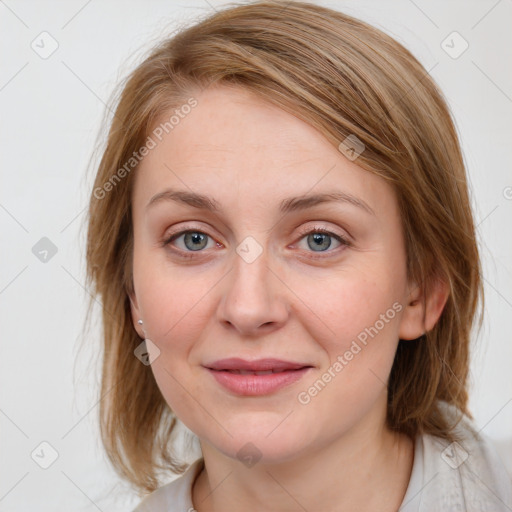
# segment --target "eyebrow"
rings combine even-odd
[[[376,215],[373,209],[363,200],[346,192],[336,191],[335,192],[305,195],[297,197],[286,198],[280,204],[280,212],[284,214],[290,212],[308,209],[320,204],[336,202],[340,202],[353,205],[363,210],[372,215]],[[195,208],[222,213],[222,209],[220,205],[214,198],[193,192],[173,189],[166,189],[152,197],[146,206],[146,210],[151,206],[164,201],[174,201]]]

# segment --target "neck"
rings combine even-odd
[[[383,512],[398,510],[405,494],[411,474],[414,450],[412,440],[401,434],[393,433],[380,422],[376,428],[374,421],[363,421],[346,433],[321,446],[315,445],[302,452],[300,457],[295,457],[278,464],[259,463],[248,469],[241,462],[226,456],[207,443],[201,443],[205,463],[205,467],[194,483],[192,495],[195,509],[199,512],[216,512],[242,509],[248,512],[271,510],[278,512],[290,512],[300,510],[321,510],[327,512],[343,510],[379,510]]]

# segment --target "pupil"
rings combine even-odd
[[[315,246],[318,248],[322,248],[322,250],[325,250],[329,248],[330,244],[329,235],[318,233],[309,236],[313,238]],[[326,240],[329,242],[326,245],[325,243],[323,249],[322,247],[322,243]],[[312,248],[314,247],[309,246]]]
[[[203,245],[201,246],[197,245],[197,244],[205,241],[206,237],[203,234],[195,232],[197,233],[189,233],[185,235],[185,244],[189,239],[192,243],[192,247],[190,247],[186,244],[189,249],[194,251],[197,250],[204,248],[204,242]]]

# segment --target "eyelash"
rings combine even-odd
[[[352,245],[346,238],[320,226],[315,226],[312,228],[307,228],[301,231],[300,232],[300,240],[309,234],[320,233],[328,235],[341,243],[339,250],[344,246],[349,247]],[[165,247],[171,244],[171,242],[183,235],[189,233],[198,233],[203,234],[212,238],[211,236],[201,230],[189,228],[170,235],[161,244]],[[194,251],[183,251],[179,248],[179,256],[186,259],[196,258]],[[327,256],[307,256],[312,259],[319,259],[324,258]],[[319,251],[321,252],[319,254],[326,252],[330,255],[331,253],[336,252],[336,250]],[[200,253],[204,251],[196,251]],[[315,254],[314,250],[312,253]]]

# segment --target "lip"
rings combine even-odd
[[[239,358],[225,358],[203,366],[215,370],[233,370],[256,371],[266,371],[271,370],[276,372],[290,370],[297,370],[303,367],[312,365],[305,363],[287,361],[273,358],[266,358],[250,361]]]
[[[247,396],[255,396],[271,394],[300,380],[312,367],[308,364],[269,358],[250,361],[238,358],[230,358],[216,361],[203,366],[221,386],[238,395]],[[246,372],[271,372],[264,374],[244,373]]]

